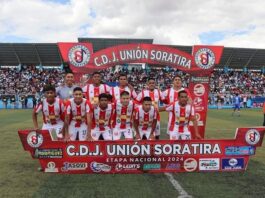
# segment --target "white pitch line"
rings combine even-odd
[[[178,198],[192,198],[192,196],[187,193],[181,186],[177,180],[175,179],[171,173],[164,173],[167,177],[168,179],[176,190],[177,190],[179,194]]]

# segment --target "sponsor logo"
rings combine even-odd
[[[117,165],[116,163],[115,169],[116,171],[127,170],[136,170],[140,168],[140,164],[124,164],[118,163]]]
[[[200,97],[195,97],[194,101],[194,105],[197,106],[198,106],[202,105],[203,99]]]
[[[212,50],[211,50],[207,48],[203,48],[199,50],[198,50],[195,55],[195,62],[197,66],[203,69],[208,69],[214,66],[215,60],[215,56]]]
[[[45,172],[58,172],[58,168],[56,168],[56,164],[53,162],[48,162],[47,165],[46,169],[45,167]]]
[[[30,132],[27,136],[27,141],[28,145],[34,148],[37,148],[42,145],[43,141],[43,137],[42,134],[40,134],[34,131]]]
[[[252,146],[227,146],[229,147],[225,147],[225,154],[228,155],[254,155],[255,151],[255,148]]]
[[[199,170],[206,171],[215,170],[219,170],[220,168],[220,159],[218,158],[206,158],[204,159],[199,159]]]
[[[91,54],[88,48],[82,45],[75,45],[77,46],[73,46],[69,51],[68,56],[70,63],[76,67],[84,67],[89,62]]]
[[[196,113],[195,116],[197,121],[199,121],[201,117],[199,113]]]
[[[144,164],[143,166],[143,170],[150,170],[161,169],[161,165],[159,164]]]
[[[242,170],[244,167],[244,158],[228,158],[226,159],[222,159],[222,169],[225,170]]]
[[[83,163],[79,162],[81,163],[76,163],[64,162],[64,166],[62,167],[62,171],[75,170],[83,170],[87,169],[88,165],[87,163],[81,162]]]
[[[209,83],[209,77],[196,77],[192,76],[191,78],[191,82],[198,83]]]
[[[245,136],[245,139],[248,144],[252,145],[256,145],[260,140],[260,134],[257,130],[253,129],[249,129],[251,130],[248,130]]]
[[[197,166],[197,161],[193,158],[187,158],[184,162],[184,168],[187,172],[191,172],[196,170]]]
[[[166,170],[180,170],[181,166],[180,163],[171,163],[166,165]]]
[[[61,158],[63,157],[63,153],[62,149],[56,149],[50,148],[52,149],[36,149],[34,155],[35,158],[43,159],[48,158]]]
[[[96,162],[92,162],[90,165],[90,167],[92,171],[97,173],[102,171],[103,172],[110,172],[111,170],[111,166],[110,166],[106,164]]]
[[[195,109],[195,111],[200,112],[200,111],[204,111],[205,108],[202,106],[196,106]]]
[[[196,84],[194,87],[194,93],[196,96],[200,96],[204,95],[205,91],[205,88],[203,84]]]

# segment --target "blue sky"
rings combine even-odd
[[[154,43],[162,44],[185,45],[205,44],[216,45],[221,45],[235,47],[251,47],[265,48],[265,13],[263,9],[265,6],[265,1],[260,0],[256,0],[254,4],[246,0],[236,0],[232,1],[220,0],[203,1],[198,4],[196,0],[190,0],[176,3],[176,0],[167,0],[167,3],[157,0],[149,1],[135,0],[133,1],[123,0],[24,0],[11,0],[7,1],[0,1],[0,42],[61,42],[65,41],[70,42],[76,42],[78,37],[97,37],[130,38],[150,38],[154,39]]]

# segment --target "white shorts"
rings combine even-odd
[[[95,127],[97,128],[91,129],[91,135],[94,141],[95,140],[99,140],[99,137],[102,133],[102,135],[105,141],[106,140],[112,140],[112,138],[111,129],[107,127],[106,128],[104,131],[100,131],[99,128]]]
[[[87,138],[87,125],[84,123],[81,124],[80,127],[75,127],[75,122],[71,122],[69,126],[69,133],[70,139],[71,141],[75,141],[77,137],[77,135],[78,133],[79,141],[85,141]]]
[[[44,124],[46,123],[43,123],[42,130],[48,130],[52,139],[53,140],[54,140],[52,135],[52,131],[55,131],[57,136],[57,138],[63,138],[62,130],[64,123],[62,122],[58,122],[57,124],[51,125],[50,123]]]
[[[113,135],[112,133],[113,137],[113,140],[120,140],[122,135],[123,134],[126,140],[127,139],[133,139],[133,133],[132,128],[121,129],[119,128],[114,128],[112,131]]]
[[[154,132],[155,132],[155,136],[159,136],[160,134],[160,121],[157,121],[157,123],[156,128]]]
[[[149,139],[151,134],[151,128],[149,128],[146,130],[139,129],[139,131],[141,139],[143,139],[144,134],[148,140]]]
[[[181,133],[174,131],[169,131],[170,140],[191,140],[191,133],[189,132],[185,132]]]

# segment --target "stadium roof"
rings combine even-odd
[[[0,43],[0,65],[11,66],[22,64],[28,65],[60,66],[63,62],[62,57],[61,57],[57,43]],[[233,68],[242,68],[245,66],[252,69],[259,69],[265,66],[265,49],[243,48],[237,48],[225,47],[220,64],[216,66],[220,68],[226,66]],[[79,38],[78,41],[81,42],[90,42],[93,44],[94,52],[96,52],[102,49],[113,46],[122,44],[139,43],[153,43],[153,39],[125,39],[103,38]],[[191,54],[192,50],[192,46],[188,46],[170,45],[170,47],[176,48]]]

